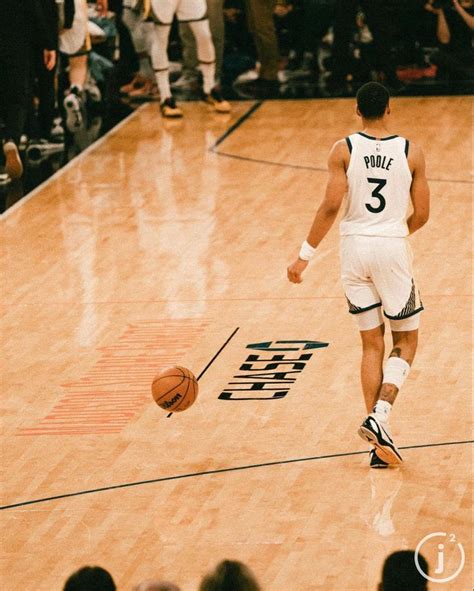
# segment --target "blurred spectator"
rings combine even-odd
[[[73,573],[67,580],[62,591],[116,591],[116,587],[112,577],[108,571],[100,567],[96,566],[92,567],[86,566]]]
[[[84,90],[88,77],[88,57],[91,50],[91,40],[88,28],[88,6],[86,0],[59,0],[60,5],[64,5],[63,17],[60,24],[59,48],[62,54],[68,57],[69,67],[69,87],[63,102],[66,113],[66,125],[71,133],[81,130],[84,123]],[[108,0],[97,0],[96,5],[99,16],[107,14]]]
[[[159,98],[158,89],[154,78],[154,74],[151,62],[151,50],[153,30],[153,24],[150,22],[145,22],[140,13],[137,0],[124,0],[122,21],[129,30],[135,51],[137,55],[139,68],[134,74],[133,79],[127,84],[120,88],[121,94],[126,95],[133,99],[154,99]]]
[[[258,78],[244,83],[241,88],[244,95],[253,98],[271,98],[277,96],[279,87],[278,76],[279,60],[280,56],[274,21],[274,13],[276,5],[276,0],[245,0],[245,7],[249,31],[252,33],[260,68]]]
[[[29,110],[27,125],[27,135],[35,140],[43,139],[48,142],[52,139],[51,135],[55,113],[56,99],[55,83],[56,79],[56,67],[48,68],[44,62],[43,55],[43,49],[35,42],[32,48],[31,56]],[[43,0],[42,5],[49,37],[54,45],[54,49],[57,50],[58,36],[58,13],[56,0]]]
[[[133,591],[180,591],[179,587],[172,583],[165,581],[146,580],[142,582],[135,587]]]
[[[352,74],[351,67],[354,61],[351,51],[351,44],[354,32],[354,25],[360,7],[362,8],[371,34],[373,47],[371,68],[377,73],[376,77],[392,90],[399,90],[402,86],[396,75],[396,65],[393,48],[396,37],[400,32],[401,13],[405,9],[404,0],[337,0],[334,27],[334,42],[331,61],[331,75],[328,81],[328,89],[337,92],[343,90],[348,75]],[[368,80],[360,80],[364,82]]]
[[[322,39],[326,35],[333,24],[335,16],[336,0],[303,0],[299,3],[295,2],[295,7],[289,12],[289,16],[293,20],[291,37],[293,42],[292,55],[288,68],[292,71],[309,76],[316,80],[319,78],[318,56]]]
[[[397,551],[388,556],[384,564],[382,574],[382,581],[378,587],[378,591],[427,591],[427,579],[424,578],[417,569],[415,563],[415,553],[412,551]],[[425,574],[428,574],[428,564],[423,556],[418,554],[419,565]]]
[[[183,116],[183,112],[176,104],[171,92],[169,76],[168,44],[171,27],[176,14],[178,21],[187,21],[195,38],[198,57],[203,78],[201,99],[213,107],[216,112],[227,113],[231,110],[229,103],[222,98],[220,91],[216,86],[215,71],[215,62],[216,56],[207,15],[207,6],[205,0],[195,0],[191,2],[167,0],[150,0],[150,10],[146,11],[144,17],[152,19],[155,25],[151,50],[153,67],[160,95],[162,117],[178,118]]]
[[[28,107],[30,68],[32,48],[35,44],[42,52],[43,62],[47,70],[52,70],[56,62],[55,41],[47,24],[42,2],[38,0],[24,0],[20,3],[16,0],[0,0],[0,111],[2,115],[5,127],[5,139],[3,150],[6,159],[5,168],[8,175],[12,178],[20,178],[23,172],[23,167],[18,148],[21,136],[24,130]]]
[[[474,2],[470,0],[459,2],[455,0],[430,0],[424,7],[428,11],[437,15],[437,36],[439,43],[439,50],[431,55],[430,59],[438,68],[438,76],[449,81],[474,80],[474,52],[472,46],[472,31],[474,27]]]
[[[199,587],[199,591],[260,591],[260,587],[254,576],[248,567],[242,563],[237,561],[225,560],[218,564],[215,570],[211,573],[204,577]]]

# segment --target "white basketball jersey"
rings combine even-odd
[[[350,151],[350,162],[347,170],[348,188],[346,210],[340,225],[340,234],[397,237],[403,237],[409,235],[406,221],[412,177],[407,161],[409,141],[397,135],[379,139],[360,132],[345,138]]]

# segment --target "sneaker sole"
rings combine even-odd
[[[228,107],[221,107],[217,104],[215,104],[207,103],[212,107],[213,107],[216,112],[222,114],[226,114],[231,112],[231,110],[230,106]]]
[[[390,446],[381,444],[375,434],[369,429],[363,426],[361,426],[358,431],[359,436],[365,441],[377,448],[377,454],[379,458],[389,464],[399,464],[403,463],[402,457]]]
[[[370,464],[370,468],[373,469],[387,469],[389,467],[388,464],[382,465],[384,464]]]
[[[169,119],[176,119],[181,118],[183,117],[183,113],[179,113],[167,114],[162,111],[162,113],[161,111],[162,117]]]
[[[375,452],[376,451],[373,451],[373,455],[375,455],[379,461],[379,463],[371,463],[373,462],[373,458],[372,453],[369,461],[369,467],[372,469],[385,469],[389,467],[387,463],[382,463],[382,462]]]
[[[83,124],[83,120],[81,112],[77,108],[75,104],[71,101],[66,101],[64,104],[67,113],[66,120],[66,125],[67,129],[71,132],[77,131],[82,128]]]

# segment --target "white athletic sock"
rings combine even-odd
[[[206,95],[209,94],[215,85],[215,63],[211,63],[209,64],[205,63],[201,63],[200,68],[203,75],[203,90]]]
[[[160,101],[162,102],[166,99],[172,96],[170,87],[169,78],[169,70],[167,69],[163,71],[155,71],[155,74],[160,95]]]
[[[158,25],[154,27],[154,32],[151,53],[153,67],[160,94],[160,98],[161,102],[172,96],[171,93],[169,81],[169,64],[167,52],[168,39],[171,26],[160,26]]]
[[[388,422],[389,417],[392,407],[392,406],[388,401],[378,400],[374,406],[373,413],[379,421],[384,423]]]

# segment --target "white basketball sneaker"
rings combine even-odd
[[[399,464],[403,463],[403,460],[387,429],[387,425],[381,422],[372,414],[367,416],[357,432],[363,440],[368,442],[376,448],[377,455],[380,459],[389,464]]]

